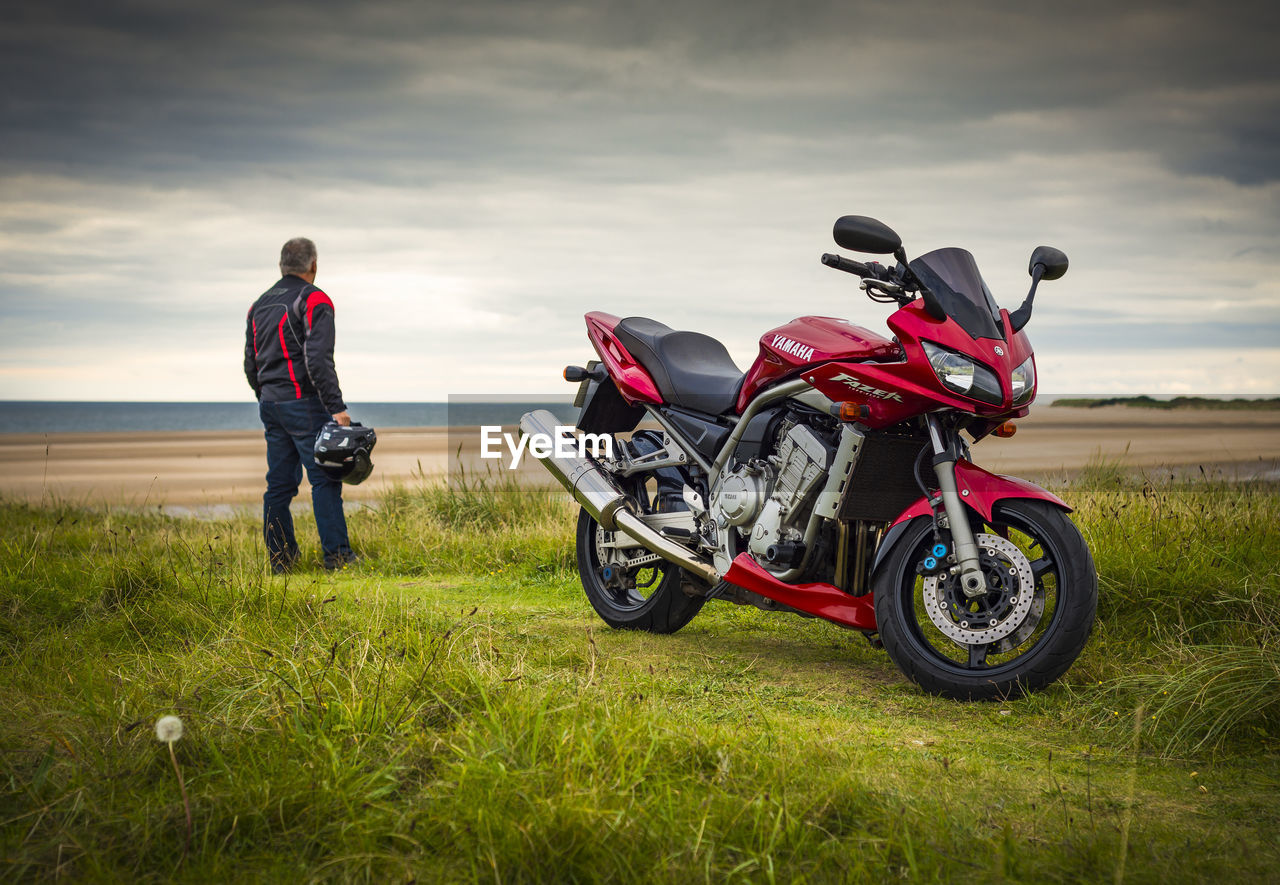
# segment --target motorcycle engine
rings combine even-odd
[[[835,447],[810,426],[789,420],[779,430],[774,454],[765,461],[754,460],[726,472],[718,485],[713,499],[717,522],[722,526],[736,526],[741,536],[749,536],[748,549],[762,562],[773,568],[789,568],[792,564],[788,553],[781,562],[777,555],[779,550],[793,550],[802,539],[817,495],[824,483]],[[776,555],[770,558],[771,547]]]

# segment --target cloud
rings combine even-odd
[[[984,137],[970,125],[1009,116],[1050,121],[1049,131],[1028,126],[1024,149],[1051,150],[1060,143],[1051,123],[1087,122],[1077,133],[1095,147],[1148,148],[1170,168],[1258,183],[1276,178],[1277,63],[1269,37],[1278,14],[1264,3],[1233,17],[1206,3],[1116,7],[1106,4],[997,3],[974,7],[917,2],[789,4],[784,13],[773,3],[466,3],[261,4],[231,2],[214,5],[46,3],[12,6],[0,45],[0,73],[8,85],[0,147],[8,165],[57,172],[73,169],[170,180],[262,171],[404,183],[436,179],[479,164],[520,171],[567,170],[608,157],[607,174],[639,160],[649,166],[665,157],[699,166],[710,157],[697,146],[725,144],[735,133],[836,141],[875,131],[907,134],[916,151],[1009,152],[1018,144]]]
[[[218,5],[9,3],[0,22],[0,320],[22,345],[0,360],[0,396],[152,399],[242,397],[238,357],[244,308],[271,281],[278,243],[300,233],[319,241],[322,283],[339,303],[339,365],[345,384],[367,399],[443,397],[464,380],[474,390],[541,392],[574,352],[585,358],[581,314],[590,308],[642,314],[721,336],[744,367],[762,331],[801,313],[844,315],[879,329],[883,310],[865,301],[850,280],[817,265],[835,216],[853,211],[880,216],[900,230],[913,253],[957,243],[973,250],[1001,302],[1021,301],[1029,249],[1044,241],[1067,249],[1073,271],[1041,293],[1031,331],[1038,345],[1082,353],[1119,347],[1165,360],[1174,341],[1228,349],[1270,336],[1279,306],[1280,75],[1269,36],[1278,13],[1261,4],[1227,11],[1206,4],[884,3],[474,3],[254,4],[233,0]],[[175,376],[130,367],[161,352],[160,365],[200,364],[202,371]],[[1072,377],[1112,384],[1086,359]],[[93,365],[92,374],[30,370]]]

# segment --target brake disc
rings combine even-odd
[[[931,622],[948,638],[962,645],[985,645],[1002,640],[1019,630],[1026,622],[1036,600],[1034,577],[1028,559],[1016,545],[1006,539],[990,534],[978,534],[975,539],[980,551],[987,580],[987,594],[977,598],[978,611],[966,610],[965,605],[975,600],[958,600],[954,592],[959,583],[953,575],[932,575],[924,579],[922,593],[925,610]]]
[[[1033,599],[1030,611],[1022,623],[1013,633],[991,646],[988,652],[997,654],[1010,651],[1019,646],[1030,637],[1039,623],[1045,608],[1045,595],[1042,587],[1036,587],[1033,595]]]

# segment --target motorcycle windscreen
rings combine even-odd
[[[960,325],[971,338],[1004,339],[999,308],[980,274],[974,257],[966,249],[950,247],[929,252],[911,261],[909,267],[924,284],[932,291],[947,314]]]

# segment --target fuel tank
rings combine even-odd
[[[859,362],[896,362],[903,358],[901,349],[895,342],[843,319],[817,316],[799,317],[765,333],[760,340],[758,356],[747,373],[739,393],[736,409],[740,414],[749,401],[761,390],[814,363],[835,360]]]

